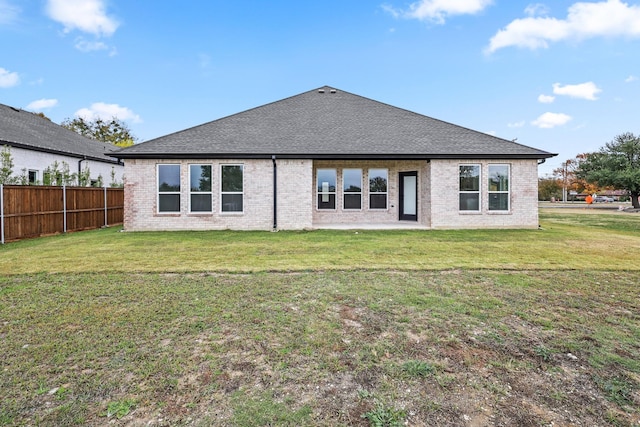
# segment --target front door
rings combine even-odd
[[[411,172],[400,172],[399,177],[399,219],[402,220],[417,221],[418,198],[417,183],[417,171],[413,171]]]

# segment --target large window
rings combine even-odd
[[[157,169],[158,175],[158,212],[163,213],[173,213],[180,212],[180,164],[159,164]]]
[[[509,191],[509,181],[510,169],[509,165],[489,165],[488,189],[489,207],[489,211],[508,211],[510,198]]]
[[[336,169],[317,169],[317,209],[336,209]]]
[[[358,210],[362,208],[362,169],[343,169],[343,209],[353,209]]]
[[[480,211],[480,165],[459,165],[459,211]]]
[[[222,212],[243,212],[243,165],[222,165],[221,182],[221,194]]]
[[[190,191],[190,212],[212,212],[212,166],[210,165],[191,164],[189,167]]]
[[[369,209],[387,209],[388,183],[388,169],[369,169],[368,173],[369,183]]]

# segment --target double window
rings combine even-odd
[[[480,165],[459,165],[459,211],[480,211]]]
[[[509,165],[489,165],[488,190],[489,205],[488,207],[490,211],[509,211],[509,206],[510,195],[509,192],[509,181],[510,169]]]
[[[221,165],[221,194],[222,212],[243,212],[243,165]]]
[[[343,206],[345,210],[360,210],[362,207],[362,169],[343,169]]]
[[[212,165],[191,164],[189,167],[190,191],[190,212],[199,213],[205,212],[208,213],[212,212]]]
[[[317,209],[325,209],[336,210],[336,188],[337,178],[336,169],[317,169]]]
[[[510,176],[510,166],[506,164],[490,164],[487,169],[488,173],[487,191],[489,211],[509,211],[510,207],[510,188],[509,184]],[[459,165],[459,211],[481,212],[481,165]]]
[[[369,209],[387,209],[388,189],[388,169],[369,169],[368,173],[369,183]]]
[[[180,193],[181,189],[180,184],[180,164],[160,164],[157,169],[158,183],[158,212],[163,213],[176,213],[180,212]]]

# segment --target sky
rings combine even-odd
[[[582,152],[594,152],[623,132],[640,133],[640,2],[616,0],[523,2],[515,0],[385,0],[261,1],[55,0],[0,0],[0,103],[46,115],[57,123],[72,117],[119,119],[126,122],[139,141],[145,141],[326,85],[472,129],[558,154],[538,167],[542,177]]]

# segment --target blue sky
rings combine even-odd
[[[326,85],[500,137],[559,154],[540,167],[541,176],[579,153],[594,151],[622,132],[640,133],[640,2],[615,0],[526,2],[501,0],[398,0],[250,1],[53,0],[0,0],[0,103],[47,114],[55,123],[78,115],[116,117],[127,122],[139,140],[147,140]]]

